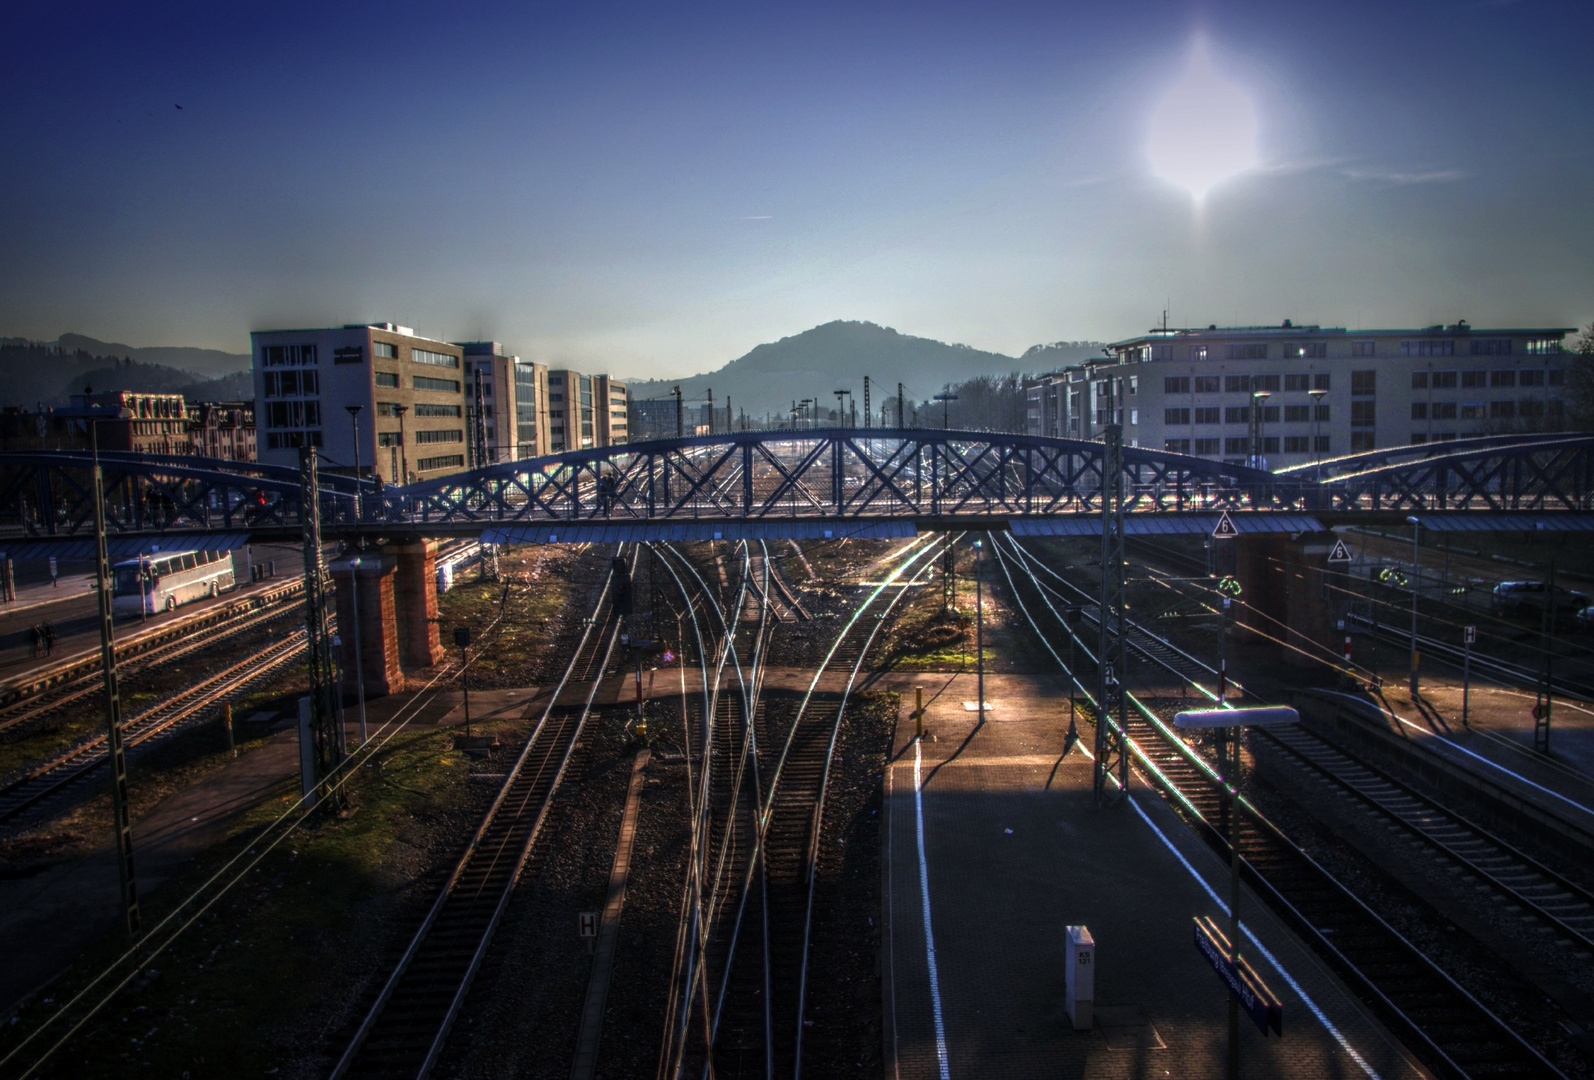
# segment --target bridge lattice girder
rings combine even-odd
[[[374,529],[516,522],[734,520],[809,518],[995,518],[1100,514],[1103,446],[1097,442],[984,432],[854,429],[747,432],[620,445],[500,464],[403,487],[385,487],[323,471],[322,518],[328,532],[361,525]],[[1336,474],[1319,480],[1300,468],[1279,473],[1131,446],[1122,451],[1126,514],[1233,511],[1367,513],[1399,511],[1586,511],[1594,508],[1594,435],[1536,435],[1507,440],[1500,437],[1387,451],[1332,463]],[[110,528],[115,532],[294,529],[302,522],[297,469],[213,459],[102,454]],[[0,453],[0,534],[72,537],[92,531],[88,455],[77,452]]]

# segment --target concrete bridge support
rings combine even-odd
[[[340,558],[329,566],[336,589],[337,626],[340,643],[339,665],[343,674],[341,689],[346,696],[356,692],[356,662],[363,673],[365,694],[368,698],[381,696],[403,689],[404,681],[401,666],[395,602],[395,581],[397,561],[394,557],[367,551],[358,554],[359,566],[353,565],[350,555]],[[359,645],[359,654],[356,658],[356,637]]]
[[[407,668],[427,668],[439,663],[444,655],[439,633],[436,582],[436,541],[417,539],[383,546],[383,552],[396,558],[395,598],[397,613],[397,628],[401,661]]]
[[[1278,534],[1244,535],[1236,538],[1236,575],[1242,587],[1241,601],[1234,622],[1242,640],[1269,641],[1281,662],[1303,668],[1321,668],[1322,662],[1339,654],[1342,635],[1336,628],[1337,613],[1341,605],[1330,584],[1336,577],[1326,560],[1336,538],[1330,531],[1287,535]]]

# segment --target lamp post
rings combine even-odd
[[[1239,788],[1241,761],[1241,729],[1248,726],[1275,727],[1299,723],[1297,710],[1286,707],[1231,709],[1219,708],[1178,712],[1175,716],[1175,728],[1181,730],[1216,729],[1228,735],[1232,748],[1231,762],[1225,764],[1223,780],[1227,802],[1230,875],[1229,931],[1230,951],[1226,959],[1230,972],[1228,1067],[1227,1076],[1232,1080],[1239,1080],[1239,996],[1234,990],[1242,980],[1240,946],[1241,922],[1239,913],[1241,869],[1241,856],[1238,844],[1240,824]]]
[[[943,406],[943,430],[949,429],[949,403],[953,400],[958,400],[958,395],[954,394],[947,390],[940,394],[934,395],[933,400],[941,402]]]
[[[1413,528],[1413,562],[1411,584],[1411,638],[1410,661],[1410,693],[1415,702],[1419,689],[1419,672],[1420,656],[1418,640],[1418,602],[1419,546],[1421,522],[1417,516],[1408,516],[1406,520]]]
[[[359,435],[358,416],[364,406],[357,404],[350,404],[345,406],[351,418],[353,441],[353,451],[355,494],[354,504],[356,521],[361,520],[361,502],[359,486],[360,471],[359,454]]]
[[[1266,400],[1272,395],[1267,390],[1252,391],[1252,424],[1254,433],[1253,438],[1252,468],[1266,469],[1266,460],[1263,450],[1263,410]]]
[[[849,393],[845,390],[836,390],[832,392],[837,399],[837,427],[845,426],[845,417],[846,415],[843,404],[843,397]]]
[[[361,623],[358,587],[358,570],[362,563],[362,556],[356,555],[349,560],[350,568],[354,653],[354,664],[356,675],[360,743],[363,747],[367,740],[367,724],[360,627]]]
[[[404,424],[404,418],[410,406],[400,404],[393,407],[399,422],[399,436],[398,445],[400,456],[401,471],[399,477],[400,485],[406,484],[408,480],[407,451]]]
[[[972,542],[976,553],[975,578],[976,582],[977,668],[977,687],[976,710],[978,718],[982,722],[985,709],[983,658],[983,613],[982,590],[982,561],[983,545],[982,540],[977,539]]]
[[[1307,392],[1312,400],[1312,430],[1313,436],[1312,449],[1313,453],[1312,458],[1314,465],[1320,463],[1319,438],[1319,409],[1321,401],[1329,392],[1325,389],[1314,389]],[[1314,480],[1320,478],[1314,472]]]

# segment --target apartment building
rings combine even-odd
[[[296,465],[300,446],[316,446],[334,465],[326,465],[352,472],[357,461],[361,474],[404,483],[438,477],[467,468],[466,403],[463,350],[457,345],[420,336],[411,329],[386,322],[317,329],[259,331],[251,334],[260,461]]]
[[[629,442],[628,393],[626,384],[606,375],[586,375],[572,369],[552,369],[547,372],[549,452],[554,453],[620,444]]]
[[[193,450],[196,455],[240,461],[257,461],[257,438],[253,402],[195,402],[187,404]]]
[[[1565,369],[1562,341],[1572,328],[1479,329],[1464,322],[1412,330],[1356,330],[1294,325],[1288,319],[1278,326],[1160,329],[1109,345],[1102,361],[1043,376],[1026,388],[1030,434],[1090,439],[1110,422],[1122,423],[1126,443],[1273,469],[1366,450],[1518,430],[1554,429],[1562,424]]]

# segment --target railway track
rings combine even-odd
[[[591,619],[587,622],[571,660],[493,802],[410,943],[375,996],[333,1070],[331,1077],[426,1077],[437,1062],[518,881],[524,876],[550,807],[572,757],[618,638],[620,622],[609,602],[612,586],[606,577]],[[567,701],[567,690],[585,696]]]
[[[1342,977],[1426,1065],[1445,1077],[1554,1077],[1563,1075],[1514,1030],[1330,874],[1242,797],[1237,808],[1247,821],[1240,840],[1241,871],[1257,893]],[[1235,809],[1215,768],[1133,694],[1127,734],[1142,773],[1157,786],[1217,853],[1227,860],[1229,815]],[[1008,552],[993,544],[1018,607],[1044,642],[1032,605],[1046,608],[1064,633],[1073,633],[1054,607],[1022,546],[1013,541]],[[1211,671],[1170,643],[1161,643],[1170,670],[1189,678],[1180,668]],[[1150,632],[1131,623],[1131,645],[1150,656]],[[1094,664],[1094,652],[1076,637],[1076,648]],[[1450,844],[1456,854],[1481,836]],[[1436,820],[1433,836],[1452,835]],[[1097,612],[1087,604],[1085,616],[1095,622]],[[1298,730],[1302,742],[1312,736]]]
[[[922,545],[900,554],[894,571],[860,601],[816,671],[789,724],[777,729],[766,709],[754,706],[750,737],[755,814],[750,817],[746,800],[737,803],[722,843],[733,851],[724,880],[741,882],[740,900],[716,908],[722,944],[706,951],[702,966],[704,1019],[699,1030],[690,1023],[679,1025],[661,1060],[659,1076],[775,1077],[801,1075],[819,852],[826,798],[842,720],[866,654],[885,619],[900,601],[931,549]],[[821,694],[817,687],[826,673],[838,671],[846,677],[840,695]],[[864,618],[878,608],[879,618]]]
[[[294,581],[247,600],[223,606],[211,618],[207,612],[197,619],[180,621],[164,633],[117,645],[118,673],[124,679],[203,650],[299,611],[303,584]],[[99,653],[95,653],[54,672],[0,692],[0,734],[44,721],[60,710],[103,691]]]
[[[124,744],[129,751],[197,716],[223,698],[247,692],[295,660],[302,649],[306,635],[301,630],[252,657],[232,665],[174,694],[124,722]],[[106,736],[102,734],[90,738],[53,757],[32,766],[0,787],[0,824],[8,824],[81,780],[107,760]]]

